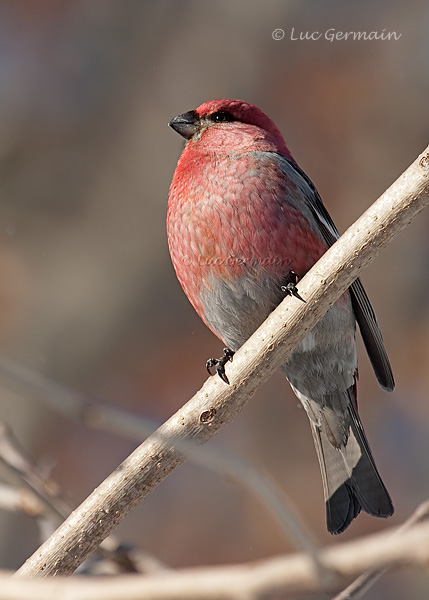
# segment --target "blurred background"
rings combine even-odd
[[[24,0],[15,2],[0,1],[0,352],[4,356],[69,388],[161,423],[187,401],[206,379],[205,359],[219,355],[223,346],[201,323],[177,283],[169,258],[165,228],[168,189],[183,143],[167,125],[170,119],[212,98],[241,98],[257,105],[275,120],[299,164],[312,178],[338,227],[343,232],[400,174],[428,144],[429,44],[429,6],[426,0],[363,2],[273,0],[202,3],[196,0],[145,2],[134,0]],[[260,390],[237,419],[208,444],[249,463],[273,480],[299,510],[301,518],[320,544],[333,544],[403,522],[429,494],[429,406],[428,211],[391,243],[362,276],[377,313],[397,381],[397,390],[390,395],[379,389],[360,344],[359,407],[376,461],[395,504],[396,515],[386,523],[363,515],[338,539],[326,533],[320,475],[307,418],[287,384],[279,374]],[[235,482],[188,462],[165,480],[123,523],[116,534],[173,567],[249,561],[294,549],[264,506]],[[35,464],[49,466],[65,500],[75,507],[135,448],[135,442],[111,434],[93,431],[47,408],[36,394],[20,392],[4,375],[1,379],[0,414]],[[0,509],[0,567],[17,568],[39,546],[39,532],[34,520]],[[427,598],[429,578],[414,571],[386,575],[365,598]],[[326,31],[396,32],[399,39],[371,41],[327,41]],[[322,32],[319,41],[290,39],[306,33]],[[285,31],[283,39],[272,39],[276,28]]]

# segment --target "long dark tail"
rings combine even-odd
[[[344,421],[349,427],[348,435],[342,444],[332,444],[329,427],[319,426],[314,420],[310,419],[316,450],[321,469],[326,507],[328,531],[333,534],[338,534],[345,530],[351,522],[359,513],[361,509],[373,516],[386,518],[392,515],[394,511],[390,497],[383,483],[375,465],[362,425],[353,401],[349,401]]]

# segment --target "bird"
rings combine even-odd
[[[202,320],[227,347],[222,359],[209,359],[207,367],[216,366],[220,376],[228,383],[224,365],[289,293],[299,296],[297,283],[338,238],[339,234],[314,185],[292,156],[277,126],[262,110],[244,100],[218,99],[205,102],[197,108],[174,117],[168,125],[185,139],[185,145],[176,167],[169,191],[167,215],[167,232],[170,255],[178,279],[187,297]],[[357,398],[357,357],[355,333],[357,323],[378,382],[387,392],[394,389],[394,378],[374,311],[360,280],[356,279],[289,356],[281,368],[308,416],[321,471],[328,531],[333,534],[342,533],[362,510],[372,516],[388,518],[394,511],[391,499],[377,469],[358,413]]]

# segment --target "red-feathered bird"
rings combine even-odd
[[[188,298],[203,321],[232,351],[237,350],[259,326],[284,297],[284,284],[293,284],[308,271],[339,235],[314,185],[294,160],[275,124],[261,110],[243,100],[211,100],[191,111],[176,117],[168,124],[188,141],[176,168],[170,190],[167,221],[169,247],[176,274]],[[357,361],[354,326],[357,321],[379,384],[388,391],[394,388],[393,375],[373,310],[360,281],[356,280],[283,364],[282,369],[308,415],[321,469],[327,514],[327,528],[332,533],[341,533],[362,510],[377,517],[387,517],[393,514],[392,503],[375,465],[357,410],[356,393]]]

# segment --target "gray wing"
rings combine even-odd
[[[378,325],[374,311],[360,279],[356,279],[349,289],[351,296],[353,308],[368,355],[378,381],[381,387],[389,391],[393,390],[395,385],[392,371],[385,347],[380,329]],[[304,193],[308,206],[316,220],[323,238],[330,248],[340,236],[314,185],[308,177],[294,161],[287,160],[291,168],[296,171],[305,182],[308,193]]]

